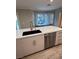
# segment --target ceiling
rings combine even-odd
[[[25,9],[38,10],[45,10],[43,11],[47,10],[45,11],[56,9],[62,7],[62,0],[53,0],[52,4],[50,1],[51,0],[16,0],[16,9]],[[51,4],[51,6],[48,6],[48,4]]]

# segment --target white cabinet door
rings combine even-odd
[[[56,41],[55,45],[62,44],[62,31],[58,31],[56,34]]]
[[[44,35],[37,35],[35,36],[24,38],[22,40],[24,50],[24,54],[26,54],[24,56],[34,53],[44,49]]]
[[[16,58],[20,58],[24,56],[23,46],[22,43],[22,39],[16,39]]]
[[[36,52],[44,49],[44,35],[40,35],[38,36],[37,37],[35,40],[36,42],[37,43],[33,42],[34,51]]]

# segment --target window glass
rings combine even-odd
[[[36,26],[40,26],[49,25],[50,23],[50,15],[47,13],[37,13],[36,16],[35,23],[36,21]],[[52,18],[51,20],[53,20]]]
[[[19,30],[19,22],[17,16],[16,17],[16,30]]]

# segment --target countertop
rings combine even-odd
[[[43,32],[41,33],[34,34],[23,36],[22,37],[22,33],[25,31],[30,31],[30,28],[21,29],[16,31],[16,39],[28,37],[34,36],[38,35],[43,34],[54,32],[62,30],[61,28],[54,26],[46,26],[42,27],[38,27],[32,29],[34,30],[36,29],[37,30],[41,30]]]

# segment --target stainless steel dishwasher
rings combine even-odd
[[[55,46],[56,36],[56,32],[51,32],[53,33],[49,33],[44,35],[45,45],[45,49]]]

